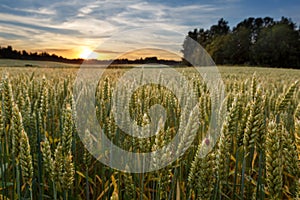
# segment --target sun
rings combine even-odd
[[[80,50],[80,54],[79,57],[83,59],[97,59],[101,56],[99,54],[93,51],[88,47],[83,47],[81,51]]]

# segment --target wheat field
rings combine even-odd
[[[221,107],[217,110],[219,129],[211,130],[209,126],[212,113],[211,106],[213,100],[207,87],[200,77],[191,75],[195,72],[187,68],[179,68],[178,71],[189,76],[197,95],[198,106],[200,111],[197,115],[197,127],[190,125],[196,118],[192,115],[184,115],[176,96],[164,88],[153,85],[138,88],[132,96],[128,107],[132,118],[141,126],[148,124],[149,108],[154,104],[160,104],[166,109],[167,119],[158,135],[145,139],[137,139],[130,136],[120,129],[113,118],[111,100],[116,80],[127,70],[120,68],[108,69],[99,80],[95,97],[95,108],[98,121],[108,138],[123,149],[134,152],[150,152],[160,148],[169,143],[182,123],[186,138],[193,131],[197,133],[188,149],[184,143],[171,147],[175,150],[184,149],[185,153],[168,166],[155,171],[144,173],[128,173],[113,169],[99,162],[85,147],[80,137],[75,123],[77,118],[76,101],[73,94],[77,68],[41,68],[1,67],[1,71],[0,148],[0,199],[105,199],[109,200],[154,199],[237,199],[300,199],[299,167],[300,149],[300,71],[296,70],[243,67],[218,67],[226,87],[226,94]],[[197,156],[200,150],[210,145],[209,131],[219,131],[219,137],[209,153],[204,157]],[[161,155],[153,166],[163,161],[165,155]],[[92,138],[92,134],[88,129],[84,134]],[[117,99],[125,98],[120,94]]]

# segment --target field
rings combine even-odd
[[[81,130],[91,124],[90,115],[85,115],[85,121],[78,121],[85,112],[85,107],[78,107],[78,90],[88,91],[90,86],[82,83],[79,88],[74,88],[78,68],[59,67],[54,69],[53,63],[29,63],[32,67],[22,67],[24,63],[13,61],[0,61],[1,70],[0,149],[0,194],[2,199],[129,199],[295,199],[300,199],[299,165],[300,151],[300,109],[299,70],[250,67],[218,67],[225,86],[225,98],[211,94],[206,83],[190,68],[175,68],[178,72],[184,74],[192,84],[197,104],[189,112],[179,103],[180,99],[189,99],[191,95],[187,89],[173,84],[174,89],[179,88],[179,96],[174,95],[170,89],[154,84],[138,87],[129,98],[129,103],[125,93],[113,93],[119,78],[129,69],[115,68],[103,70],[103,74],[97,85],[94,102],[97,119],[108,139],[121,148],[129,152],[142,153],[155,151],[167,145],[178,132],[182,134],[176,145],[171,146],[165,153],[154,156],[148,164],[157,170],[136,173],[130,168],[140,164],[140,160],[125,160],[121,157],[110,158],[109,162],[124,164],[124,170],[116,170],[99,161],[111,154],[104,144],[98,144],[99,136],[93,128]],[[157,121],[159,128],[154,136],[143,138],[129,136],[119,125],[128,122],[115,120],[113,115],[121,105],[124,110],[128,109],[131,118],[142,127]],[[165,108],[166,119],[163,124],[161,118],[154,119],[150,107],[158,104]],[[160,168],[169,158],[173,158],[177,151],[181,155],[170,164]],[[217,112],[215,126],[211,126],[212,114]],[[220,107],[211,108],[214,102],[222,99]],[[112,104],[113,97],[119,101],[116,107]],[[126,88],[134,87],[134,83],[127,82]],[[205,151],[205,156],[198,156]],[[132,167],[129,162],[136,162]]]

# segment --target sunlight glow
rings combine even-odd
[[[83,47],[80,52],[80,53],[79,57],[85,59],[99,59],[100,57],[101,56],[97,53],[93,51],[88,47]]]

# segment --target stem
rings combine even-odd
[[[38,164],[38,185],[39,191],[40,191],[38,196],[40,197],[37,199],[41,200],[43,199],[42,194],[43,196],[42,178],[42,160],[41,145],[40,147],[41,143],[41,136],[42,124],[39,123],[39,117],[40,119],[41,117],[41,116],[38,112],[37,122],[38,126],[37,141]],[[42,120],[41,118],[40,121],[41,120]]]
[[[88,170],[89,172],[88,167],[86,164],[86,176],[85,174],[86,178],[86,199],[89,200],[89,186],[88,175]]]
[[[66,200],[67,200],[68,192],[68,190],[67,190],[63,192],[63,199]]]
[[[29,188],[30,194],[30,199],[33,200],[33,195],[32,186],[32,182]]]
[[[0,145],[1,145],[0,149],[1,163],[1,180],[2,178],[1,184],[3,189],[2,192],[1,191],[3,198],[5,195],[5,188],[4,190],[5,186],[4,173],[5,168],[4,170],[4,168],[6,163],[5,164],[2,153],[3,146],[1,141]]]
[[[244,199],[244,189],[245,175],[245,170],[246,160],[244,156],[244,152],[243,153],[243,157],[244,157],[242,167],[242,172],[241,179],[242,177],[241,182],[241,198]]]
[[[76,135],[77,137],[76,131],[73,131],[72,136],[72,152],[74,153],[74,168],[76,172],[77,168],[77,162],[75,162],[77,160],[76,147],[77,149],[76,143],[77,139]],[[75,182],[75,187],[72,188],[72,196],[76,196],[75,194],[78,184],[77,185],[78,181],[78,175],[79,174],[75,173],[75,179],[74,184]],[[75,124],[74,126],[74,130],[76,130]]]
[[[171,200],[173,195],[173,191],[175,190],[177,180],[178,168],[179,167],[176,167],[174,172],[174,176],[172,178],[171,186],[171,190],[169,194],[169,198],[167,199]]]
[[[233,195],[233,200],[235,200],[236,196],[236,185],[237,181],[238,167],[238,151],[236,151],[236,158],[235,156],[236,161],[236,165],[235,168],[236,166],[235,170],[236,168],[234,175],[234,180]]]
[[[53,182],[53,190],[54,200],[57,200],[57,194],[56,187],[54,181]]]
[[[9,163],[8,154],[9,154],[8,149],[8,142],[7,135],[5,132],[4,141],[3,148],[4,152],[3,150],[4,158],[5,162],[7,162],[6,165],[7,163],[7,168]],[[8,173],[3,173],[2,175],[4,178],[5,188],[7,185],[7,179]],[[5,195],[5,199],[7,199],[8,193],[9,192],[5,189],[4,191]],[[6,167],[5,170],[7,169]]]
[[[16,173],[17,173],[16,179],[17,185],[17,189],[18,199],[21,199],[21,185],[20,181],[21,183],[20,176],[20,167],[18,163],[16,167],[17,168],[16,171],[17,169]]]
[[[257,184],[256,195],[257,199],[260,199],[261,181],[262,175],[262,168],[261,170],[262,162],[261,164],[262,160],[262,153],[260,150],[259,155],[259,168],[258,177]]]
[[[144,188],[144,184],[143,186],[144,180],[144,168],[145,162],[145,158],[144,156],[142,164],[143,170],[143,171],[141,175],[140,183],[141,191],[140,199],[143,200]]]

